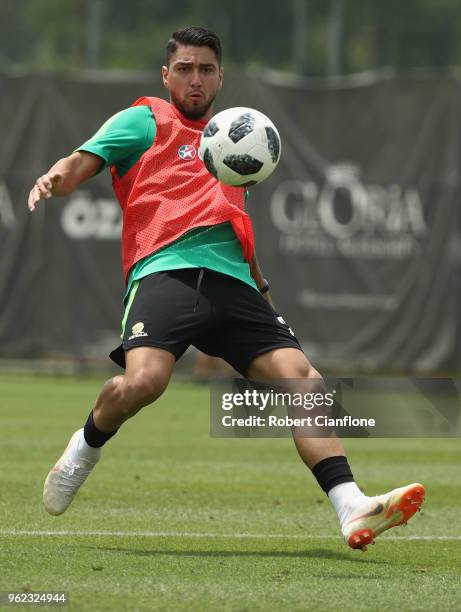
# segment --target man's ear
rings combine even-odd
[[[219,70],[219,89],[221,89],[223,85],[223,67],[221,66]]]
[[[162,74],[162,78],[164,86],[168,89],[168,75],[169,71],[167,66],[163,65],[161,70]]]

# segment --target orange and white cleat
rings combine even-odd
[[[421,484],[416,483],[395,489],[383,495],[369,498],[366,502],[358,507],[354,514],[342,527],[342,531],[347,544],[354,549],[367,550],[367,546],[374,543],[375,538],[380,534],[389,529],[406,523],[421,507],[425,499],[425,487]]]

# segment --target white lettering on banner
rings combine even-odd
[[[12,229],[16,224],[16,219],[11,198],[6,184],[4,181],[0,181],[0,224],[4,226],[7,229]]]
[[[349,163],[328,168],[324,185],[320,186],[313,181],[286,180],[279,185],[273,195],[271,205],[271,217],[276,228],[281,232],[280,245],[282,252],[292,254],[307,253],[322,256],[331,256],[337,254],[353,257],[366,258],[404,259],[419,248],[419,240],[427,234],[422,202],[418,190],[413,187],[404,188],[395,184],[386,187],[379,185],[366,185],[362,183],[358,169]]]
[[[62,228],[65,234],[72,239],[81,240],[90,238],[104,240],[112,240],[120,238],[122,226],[122,217],[120,208],[117,202],[111,199],[92,199],[88,192],[81,191],[77,191],[70,198],[67,204],[64,206],[61,218],[61,222]]]

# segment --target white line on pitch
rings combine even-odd
[[[52,537],[56,536],[105,537],[127,537],[168,538],[192,538],[203,539],[207,538],[222,539],[302,539],[307,540],[340,539],[340,535],[327,535],[287,534],[275,534],[225,533],[221,534],[217,533],[173,532],[134,532],[112,531],[79,531],[63,530],[57,531],[35,530],[0,530],[0,536],[37,536]],[[461,535],[453,536],[415,536],[386,536],[385,539],[391,540],[414,541],[461,541]]]

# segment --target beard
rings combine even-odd
[[[208,111],[214,102],[216,94],[208,101],[201,103],[191,103],[187,105],[183,102],[179,101],[170,91],[171,101],[174,105],[187,119],[192,120],[200,120]]]

